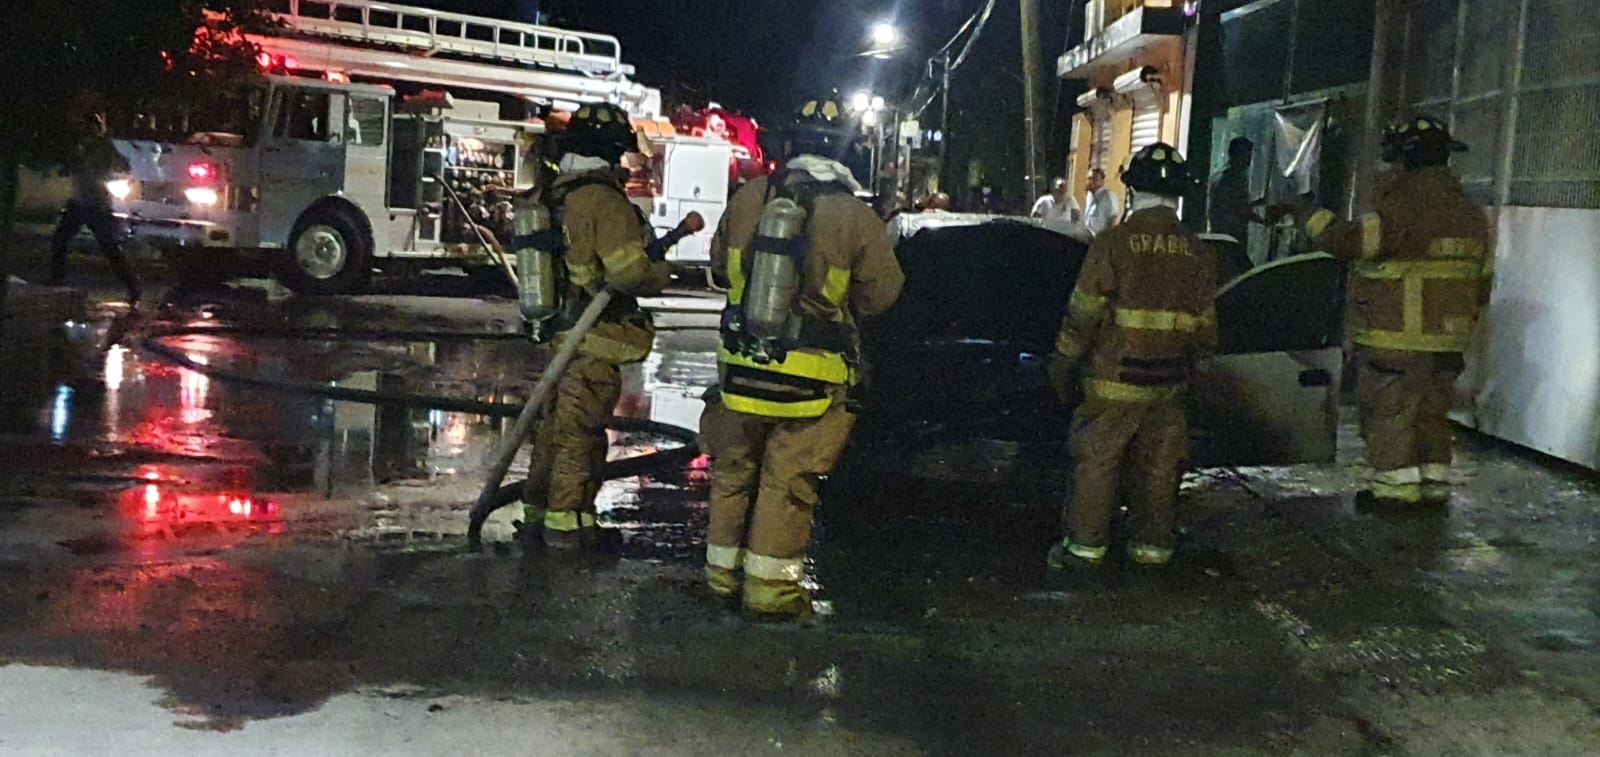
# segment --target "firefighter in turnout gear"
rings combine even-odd
[[[714,270],[730,284],[719,361],[719,388],[709,399],[701,421],[702,448],[713,458],[706,578],[713,593],[759,617],[794,618],[811,614],[810,596],[802,586],[803,563],[822,477],[829,473],[844,449],[855,418],[845,400],[858,375],[856,320],[885,312],[898,298],[904,279],[883,224],[870,207],[851,195],[859,186],[846,168],[825,156],[837,142],[832,122],[839,112],[836,102],[809,102],[790,138],[791,160],[773,176],[756,178],[735,193],[717,229],[711,251]]]
[[[1051,382],[1064,401],[1084,395],[1072,421],[1070,444],[1075,463],[1074,488],[1065,512],[1065,538],[1050,551],[1048,562],[1055,569],[1097,567],[1107,555],[1114,513],[1125,500],[1136,522],[1126,553],[1138,565],[1163,565],[1171,559],[1181,465],[1187,454],[1188,430],[1184,407],[1185,388],[1197,359],[1215,350],[1215,259],[1202,250],[1202,241],[1181,224],[1175,208],[1191,182],[1189,169],[1176,149],[1159,143],[1138,151],[1121,177],[1131,191],[1130,214],[1124,222],[1095,237],[1071,295],[1050,368]]]
[[[637,151],[639,145],[626,113],[612,104],[585,104],[575,112],[562,136],[558,175],[545,198],[565,238],[560,267],[565,270],[559,314],[555,316],[558,342],[595,294],[607,287],[616,293],[595,327],[585,336],[578,355],[568,367],[535,425],[525,497],[525,525],[542,523],[545,545],[561,549],[593,545],[597,532],[594,504],[608,445],[604,423],[611,415],[621,393],[620,365],[642,361],[653,346],[654,328],[650,316],[639,308],[634,296],[658,293],[669,283],[669,265],[649,260],[645,248],[655,237],[646,220],[627,198],[616,167],[624,153]]]
[[[1354,263],[1348,298],[1347,329],[1355,351],[1358,413],[1374,475],[1361,500],[1384,505],[1446,504],[1450,497],[1451,432],[1447,415],[1453,404],[1453,385],[1462,368],[1479,310],[1489,297],[1493,261],[1487,217],[1447,166],[1452,153],[1466,150],[1439,120],[1422,115],[1386,131],[1381,159],[1400,168],[1380,187],[1376,210],[1353,220],[1341,220],[1325,209],[1302,215],[1307,235],[1327,252]]]

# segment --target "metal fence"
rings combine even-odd
[[[1454,134],[1473,148],[1454,164],[1476,198],[1488,204],[1567,208],[1600,208],[1600,26],[1592,22],[1600,6],[1595,0],[1411,0],[1390,22],[1404,25],[1391,38],[1403,47],[1387,56],[1386,76],[1399,81],[1398,101],[1407,111],[1431,113],[1448,119]]]

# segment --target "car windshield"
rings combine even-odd
[[[206,91],[187,101],[166,103],[140,110],[113,125],[113,133],[119,137],[171,143],[191,143],[245,146],[253,144],[257,138],[266,99],[266,86],[251,86],[242,89]]]

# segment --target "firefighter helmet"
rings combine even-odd
[[[1122,182],[1129,188],[1139,192],[1167,196],[1181,196],[1190,188],[1192,177],[1188,166],[1177,149],[1167,144],[1158,142],[1143,148],[1135,154],[1121,174]]]
[[[1384,131],[1381,159],[1388,163],[1403,162],[1417,166],[1440,165],[1447,163],[1451,153],[1467,151],[1468,146],[1452,137],[1446,124],[1437,118],[1426,115],[1419,115],[1405,122],[1394,125]]]
[[[624,153],[638,151],[638,140],[630,122],[630,116],[617,105],[601,102],[582,104],[572,115],[566,127],[562,145],[565,151],[603,159],[611,163],[618,163]]]
[[[809,154],[832,157],[836,148],[844,142],[845,132],[839,121],[844,111],[839,102],[825,96],[807,100],[795,114],[787,130],[790,157]]]

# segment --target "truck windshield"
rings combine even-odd
[[[266,86],[251,86],[241,89],[205,92],[186,102],[163,103],[157,106],[144,108],[114,124],[113,132],[117,137],[172,143],[195,143],[231,146],[248,146],[254,143],[259,134],[266,97]]]

